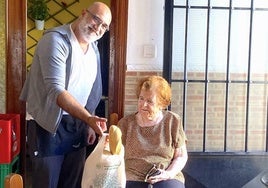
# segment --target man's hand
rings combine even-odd
[[[108,130],[107,129],[107,125],[106,124],[107,120],[106,118],[102,118],[97,116],[90,116],[88,119],[87,123],[98,135],[102,136],[104,131]]]
[[[95,138],[96,140],[96,135],[93,129],[89,127],[88,130],[88,138],[87,136],[88,140],[87,138],[87,143],[91,145],[94,144]]]

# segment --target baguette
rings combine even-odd
[[[109,146],[111,154],[115,155],[119,155],[122,147],[122,143],[121,138],[122,134],[120,129],[115,125],[111,125],[109,129]]]

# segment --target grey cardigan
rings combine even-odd
[[[30,71],[29,71],[20,96],[20,100],[26,101],[27,105],[27,111],[41,127],[53,134],[55,134],[62,117],[62,109],[57,105],[56,101],[59,94],[65,90],[68,86],[70,72],[72,52],[72,47],[69,39],[71,35],[70,25],[64,25],[45,31],[44,35],[37,45]],[[85,107],[90,113],[94,112],[101,98],[102,92],[101,67],[100,57],[96,41],[92,45],[97,57],[97,63],[98,67],[97,71],[97,75]]]

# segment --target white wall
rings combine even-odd
[[[127,57],[126,62],[128,71],[161,71],[163,66],[163,46],[164,24],[164,0],[129,0],[128,21],[127,48]],[[205,10],[190,10],[188,27],[187,71],[203,72],[205,67],[206,34],[207,30],[206,24],[207,20],[206,16],[207,14]],[[227,60],[227,41],[229,13],[228,10],[224,11],[220,10],[212,10],[210,21],[211,23],[209,51],[209,71],[214,72],[225,72]],[[250,11],[234,11],[232,18],[232,26],[233,30],[231,36],[230,71],[238,73],[246,73],[248,61],[249,21]],[[268,34],[267,36],[268,26],[263,23],[268,17],[268,13],[259,11],[254,13],[254,18],[253,29],[256,33],[252,37],[252,47],[251,60],[255,66],[250,67],[253,73],[268,73],[268,66],[267,62],[268,56],[266,52],[268,47]],[[176,53],[173,53],[173,71],[183,71],[184,67],[184,35],[185,25],[184,23],[185,11],[174,11],[174,17],[177,21],[174,24],[173,47],[176,49]],[[152,52],[151,57],[144,57],[144,49],[147,45]],[[213,2],[222,6],[229,7],[229,3],[220,0]],[[268,1],[260,3],[255,3],[255,7],[268,7]],[[249,0],[239,2],[239,6],[250,6]],[[194,4],[206,5],[207,1],[190,1]],[[175,1],[185,4],[186,1]]]
[[[129,71],[133,70],[138,71],[162,70],[163,64],[163,46],[164,24],[164,0],[129,0],[128,19],[127,49],[127,55],[126,59],[127,69]],[[146,54],[144,54],[144,49],[148,48]]]

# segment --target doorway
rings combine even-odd
[[[21,119],[25,119],[25,104],[18,100],[26,75],[26,38],[27,0],[23,0],[19,1],[15,0],[6,0],[6,44],[7,74],[6,79],[7,80],[6,87],[6,113],[17,113],[21,115]],[[116,1],[118,0],[111,0],[111,8],[113,16],[113,21],[110,28],[109,58],[109,84],[108,88],[109,92],[108,97],[108,113],[117,112],[120,119],[123,115],[124,103],[124,91],[126,50],[127,28],[128,0]],[[20,153],[21,173],[25,179],[26,176],[26,158],[25,127],[25,122],[21,121],[21,151]]]

